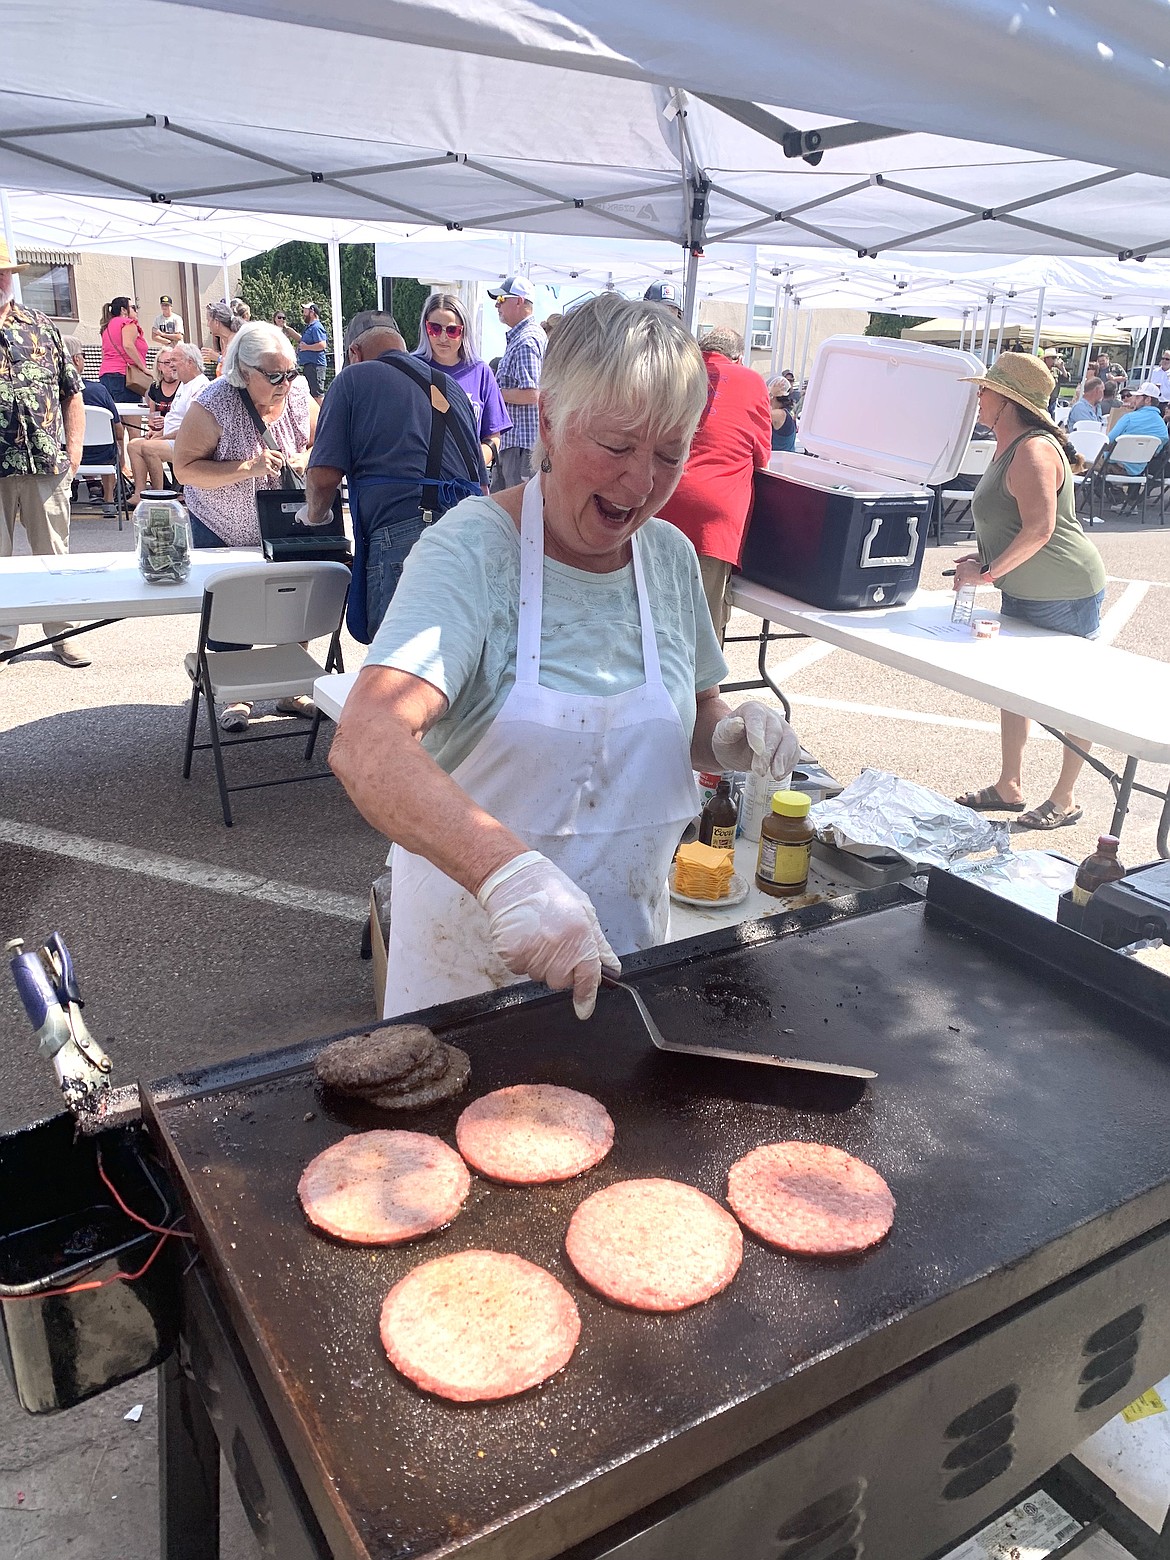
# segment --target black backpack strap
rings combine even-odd
[[[246,388],[240,388],[238,393],[252,421],[259,439],[263,447],[281,454],[283,460],[285,455],[270,427],[264,423]],[[306,490],[306,480],[286,464],[282,468],[281,487],[291,487],[298,490]]]
[[[446,375],[432,366],[401,353],[383,355],[379,360],[403,373],[417,384],[428,396],[431,407],[431,424],[427,463],[422,488],[422,509],[427,523],[436,518],[439,511],[438,485],[442,474],[442,461],[446,432],[449,425],[464,461],[470,482],[480,484],[480,462],[463,422],[458,417],[450,417],[449,383]]]

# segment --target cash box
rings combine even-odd
[[[983,371],[975,355],[920,343],[838,335],[824,342],[818,351],[800,420],[801,454],[780,452],[755,476],[755,500],[738,571],[748,579],[825,609],[888,607],[906,601],[917,587],[935,488],[951,480],[958,471],[975,422],[977,387],[964,379]]]

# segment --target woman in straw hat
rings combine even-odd
[[[1001,614],[1062,633],[1094,638],[1098,631],[1106,577],[1101,557],[1084,533],[1075,513],[1075,488],[1071,474],[1084,464],[1047,411],[1054,378],[1041,361],[1031,355],[1007,352],[979,378],[979,420],[995,434],[996,452],[973,495],[972,508],[978,552],[957,560],[954,589],[979,583],[996,585],[1002,591]],[[1077,823],[1084,813],[1074,800],[1074,786],[1083,766],[1083,757],[1066,745],[1059,775],[1048,800],[1025,812],[1021,764],[1029,726],[1028,718],[1001,710],[1001,769],[995,783],[957,798],[963,804],[979,810],[1020,813],[1020,828],[1049,829]],[[1091,744],[1071,735],[1066,739],[1085,752]]]

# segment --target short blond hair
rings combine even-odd
[[[540,404],[555,437],[583,420],[613,416],[648,428],[652,439],[681,428],[688,446],[706,406],[708,390],[707,371],[695,340],[669,312],[657,304],[628,300],[615,293],[603,293],[565,314],[548,344],[541,373]],[[547,453],[539,436],[532,460],[538,465]]]

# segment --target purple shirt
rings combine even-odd
[[[460,362],[451,369],[432,360],[432,366],[447,375],[464,390],[472,406],[481,442],[512,427],[512,420],[500,394],[498,383],[487,364],[480,359],[470,363]]]

